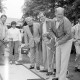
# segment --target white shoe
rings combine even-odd
[[[18,61],[15,61],[16,66],[18,63]]]

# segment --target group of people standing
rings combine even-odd
[[[28,49],[29,47],[30,57],[30,63],[31,61],[30,69],[32,69],[36,68],[36,69],[41,71],[42,72],[47,72],[47,75],[53,75],[55,71],[55,78],[51,79],[54,80],[67,80],[66,76],[67,72],[68,66],[70,55],[73,39],[72,40],[73,36],[74,29],[72,29],[72,25],[68,18],[67,19],[64,15],[64,8],[60,7],[59,7],[55,9],[55,17],[52,19],[47,19],[43,12],[40,12],[38,15],[39,21],[41,22],[34,21],[32,17],[29,17],[25,18],[25,20],[27,24],[26,26],[23,26],[23,33],[25,45]],[[15,62],[16,64],[18,63],[19,53],[20,48],[22,39],[21,36],[21,34],[18,28],[16,28],[16,22],[14,21],[11,22],[11,28],[9,29],[5,26],[5,22],[7,18],[6,14],[1,16],[0,27],[0,56],[3,56],[5,52],[5,47],[4,49],[6,43],[9,43],[9,50],[10,54],[9,57],[10,63],[11,63]],[[77,53],[79,53],[80,55],[80,51],[77,50],[79,50],[80,44],[79,43],[78,45],[76,41],[76,46]],[[43,69],[40,66],[42,61]],[[75,40],[79,41],[79,38]],[[13,48],[14,50],[14,56],[13,53]],[[78,67],[77,65],[76,68]],[[42,53],[42,57],[41,55]]]
[[[72,34],[71,30],[72,26],[70,21],[64,16],[64,8],[60,7],[59,7],[55,9],[55,16],[57,16],[52,19],[48,19],[44,14],[45,13],[40,12],[38,16],[39,20],[40,18],[40,23],[36,22],[33,21],[32,17],[29,17],[25,18],[26,23],[27,21],[27,26],[24,26],[23,29],[24,33],[24,37],[25,45],[30,48],[30,54],[31,54],[30,58],[31,64],[30,69],[32,69],[36,68],[36,69],[41,71],[42,72],[47,72],[47,75],[53,75],[54,71],[55,71],[54,69],[54,65],[55,63],[56,74],[55,78],[51,79],[54,80],[66,80],[66,75],[68,67],[68,63],[69,61],[70,55],[72,44]],[[41,60],[40,53],[40,46],[41,44],[42,52],[43,69],[40,68],[40,58]]]

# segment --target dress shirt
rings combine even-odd
[[[46,22],[46,20],[43,24],[43,34],[46,34],[47,33]]]
[[[21,41],[21,34],[19,29],[17,28],[10,28],[8,31],[8,40],[12,39],[14,41]]]
[[[60,22],[56,21],[56,29],[58,29]]]

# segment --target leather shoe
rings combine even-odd
[[[58,80],[58,78],[54,78],[51,80]]]
[[[40,72],[48,72],[48,70],[40,70]]]
[[[46,76],[47,74],[47,76],[52,75],[54,74],[51,72],[47,72]]]
[[[29,69],[34,69],[33,65],[32,67],[31,65]]]
[[[40,67],[36,67],[37,70],[40,70]]]
[[[55,74],[56,73],[56,69],[54,69]]]
[[[75,72],[79,71],[78,67],[75,67]]]

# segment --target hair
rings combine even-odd
[[[26,26],[27,24],[26,20],[23,24],[23,26]]]
[[[34,19],[30,16],[30,17],[25,18],[25,21],[29,21]]]
[[[55,14],[58,10],[62,10],[64,14],[65,9],[64,11],[64,8],[60,7],[59,7],[57,8],[55,8]]]
[[[44,12],[40,12],[38,15],[38,18],[40,18],[40,16],[45,16],[45,13]]]
[[[1,19],[2,17],[6,17],[7,19],[7,16],[5,15],[1,15]]]
[[[15,25],[18,24],[14,21],[12,21],[11,24],[11,26],[15,24]]]

